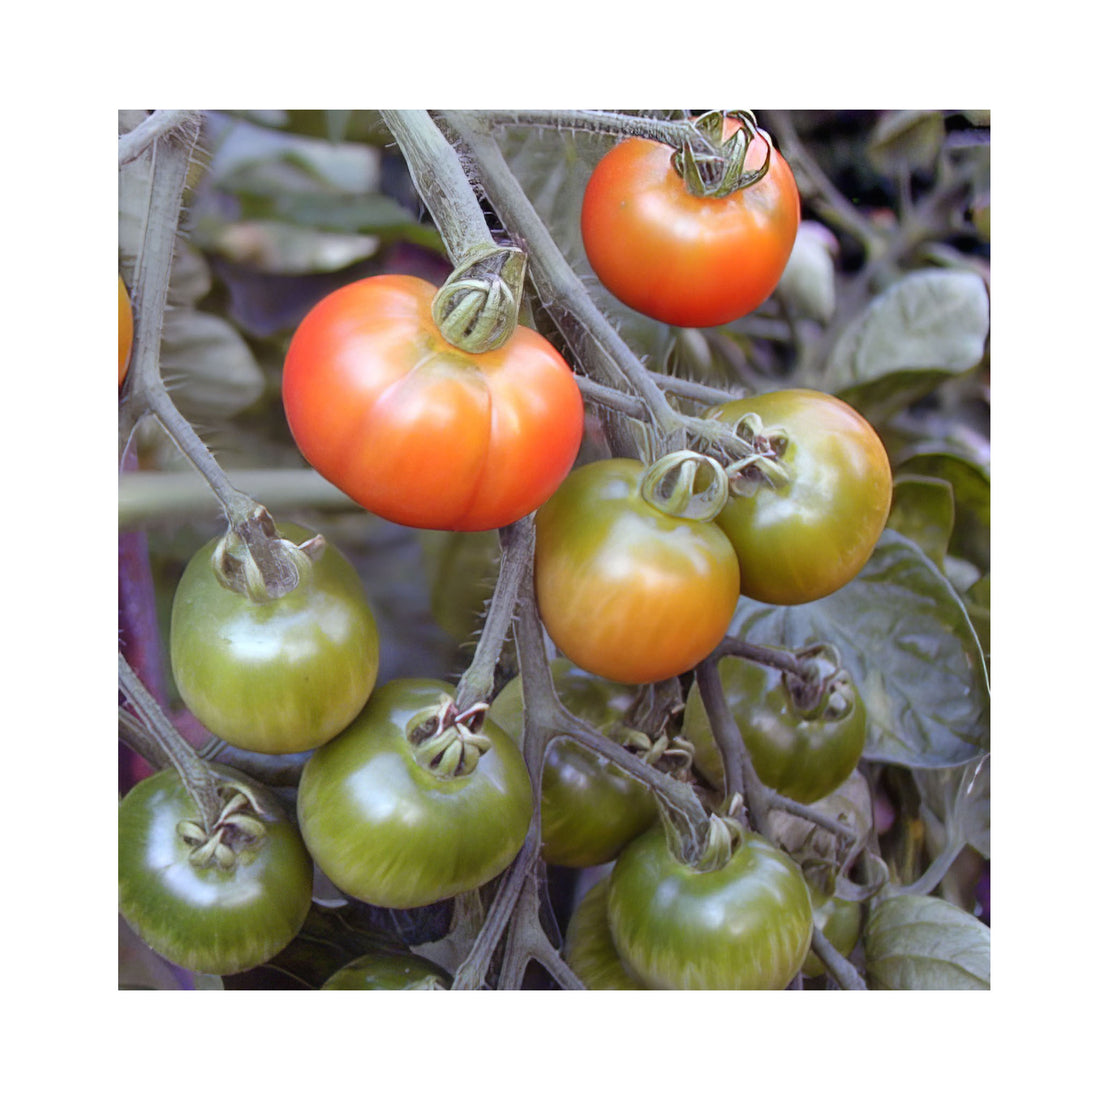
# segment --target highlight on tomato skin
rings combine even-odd
[[[465,353],[446,342],[431,317],[436,286],[407,275],[377,275],[348,285],[323,298],[306,316],[292,338],[283,370],[283,398],[288,424],[301,453],[316,470],[367,510],[390,521],[417,528],[472,531],[499,528],[520,519],[544,503],[568,473],[579,451],[584,425],[583,401],[570,367],[552,345],[536,331],[520,325],[501,348],[478,354]]]
[[[587,257],[601,284],[626,305],[660,322],[685,327],[706,327],[727,324],[757,309],[775,290],[795,244],[801,212],[797,183],[787,162],[773,145],[767,173],[758,181],[720,198],[692,194],[672,164],[670,146],[642,138],[629,138],[615,145],[598,163],[587,184],[581,211],[581,233]],[[764,163],[769,140],[761,131],[751,138],[745,168],[758,170]],[[727,140],[743,125],[737,118],[726,118],[724,134]]]
[[[648,503],[640,493],[646,466],[634,459],[607,459],[576,468],[536,515],[535,586],[540,615],[551,639],[566,657],[590,673],[621,684],[651,683],[687,672],[714,649],[729,627],[740,593],[738,560],[730,541],[714,522],[671,516]]]

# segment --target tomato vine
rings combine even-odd
[[[921,444],[908,378],[890,387],[868,367],[835,364],[868,310],[882,281],[898,285],[958,223],[958,205],[981,193],[981,169],[942,153],[935,182],[914,197],[909,176],[899,200],[900,225],[886,229],[843,195],[786,114],[767,120],[797,179],[803,204],[860,254],[859,269],[819,321],[782,282],[764,313],[676,331],[619,312],[586,271],[546,196],[537,195],[517,142],[544,131],[583,150],[591,162],[625,138],[659,143],[708,204],[728,198],[711,168],[745,192],[779,170],[770,137],[762,166],[745,158],[759,132],[752,114],[691,120],[685,113],[382,111],[378,131],[396,144],[410,186],[438,230],[450,275],[435,255],[432,341],[444,375],[468,371],[530,328],[565,360],[590,416],[579,461],[584,480],[603,468],[637,470],[645,523],[664,523],[679,580],[713,551],[710,573],[671,595],[655,579],[671,558],[635,556],[627,577],[623,547],[592,585],[598,526],[619,509],[625,491],[616,485],[593,506],[569,503],[578,481],[565,462],[556,486],[494,523],[492,588],[471,653],[468,638],[449,710],[431,736],[410,730],[411,759],[452,795],[478,769],[480,755],[510,753],[478,728],[506,673],[518,675],[524,705],[520,747],[532,798],[530,819],[483,866],[436,890],[342,874],[346,848],[333,826],[304,822],[311,855],[354,905],[448,907],[449,932],[420,947],[433,964],[423,989],[522,988],[534,963],[558,989],[586,988],[567,961],[548,895],[540,804],[549,749],[557,742],[591,752],[649,790],[660,809],[664,840],[632,841],[634,874],[679,876],[685,864],[734,879],[764,865],[781,877],[798,920],[785,929],[783,957],[753,970],[701,965],[670,939],[668,913],[631,917],[626,870],[612,884],[607,935],[630,980],[656,986],[801,984],[800,966],[812,950],[832,986],[858,990],[872,984],[862,946],[840,952],[808,915],[810,895],[873,907],[886,897],[936,891],[980,833],[970,806],[988,777],[987,714],[894,744],[889,682],[875,679],[866,751],[851,772],[860,796],[839,785],[850,764],[797,801],[762,782],[741,727],[747,716],[722,688],[721,660],[775,670],[806,713],[820,718],[829,700],[813,655],[827,642],[833,598],[851,599],[892,512],[890,478]],[[280,536],[281,512],[314,505],[339,518],[355,507],[318,478],[290,468],[271,477],[217,459],[165,385],[165,319],[177,245],[194,191],[192,170],[205,119],[198,111],[154,111],[119,137],[119,172],[147,166],[149,181],[141,240],[127,261],[134,322],[129,372],[120,384],[120,467],[156,425],[205,482],[247,583],[233,586],[259,622],[311,581],[306,546]],[[174,768],[203,821],[192,829],[213,852],[229,817],[223,767],[229,764],[260,785],[300,787],[312,761],[337,757],[336,750],[282,733],[273,750],[235,730],[233,745],[157,698],[119,648],[119,738],[154,769]],[[692,684],[721,760],[720,782],[697,766],[669,773],[567,706],[556,690],[550,660],[555,647],[584,667],[603,649],[593,672],[635,692],[629,720],[655,739],[677,740]],[[869,802],[888,791],[892,768],[918,790],[919,813],[939,813],[946,839],[905,882]],[[801,409],[816,373],[828,407],[858,426],[860,445],[873,452],[873,509],[843,480],[843,459],[814,440]],[[964,560],[954,542],[939,548],[939,565],[915,545],[906,560],[961,624],[946,631],[982,664],[969,615],[980,610],[943,562]],[[466,493],[454,440],[438,415],[410,434],[436,473]],[[803,519],[816,508],[833,524],[826,535],[788,528],[759,546],[755,505]],[[351,381],[331,407],[365,392],[362,361],[385,358],[354,341],[331,351]],[[181,514],[181,498],[128,497],[127,525]],[[848,546],[860,535],[845,565],[799,587],[823,545]],[[867,676],[864,652],[837,644],[829,653],[841,684]],[[969,784],[934,791],[909,767],[944,771],[969,764]],[[673,619],[646,615],[675,606],[698,635],[680,644]],[[945,245],[935,262],[972,273],[973,265]],[[327,743],[348,743],[356,722],[341,716]],[[752,404],[764,391],[781,411],[765,423]],[[781,591],[757,580],[791,573],[793,589]],[[755,602],[793,611],[783,621],[757,612]],[[361,425],[341,452],[372,445]],[[399,523],[464,530],[462,523],[418,522],[401,513]],[[425,357],[418,347],[411,370],[422,388]],[[293,368],[308,388],[316,357]],[[629,535],[640,545],[656,537],[639,525]],[[628,602],[615,604],[616,584],[626,577]],[[299,813],[322,817],[322,795]],[[475,749],[449,768],[465,737]],[[177,672],[180,695],[195,689]],[[924,379],[918,398],[940,383]]]

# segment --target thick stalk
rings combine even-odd
[[[501,558],[497,582],[481,634],[472,660],[460,680],[456,692],[456,705],[461,712],[475,703],[490,699],[501,651],[512,625],[517,598],[523,578],[530,572],[534,550],[534,525],[532,516],[528,516],[499,531]]]
[[[812,935],[812,948],[841,989],[858,990],[866,990],[866,984],[854,966],[837,950],[820,929],[814,927]]]

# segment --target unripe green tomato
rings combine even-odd
[[[608,925],[606,904],[611,880],[607,876],[597,882],[577,905],[568,925],[562,952],[564,959],[579,979],[591,990],[637,990],[645,988],[627,971],[618,955]]]
[[[839,898],[835,895],[829,896],[808,883],[814,915],[814,924],[843,956],[847,957],[858,943],[862,924],[862,907],[857,901]],[[802,973],[807,977],[818,977],[825,973],[824,965],[812,949],[802,966]]]
[[[575,867],[595,866],[612,860],[625,844],[653,824],[658,810],[651,791],[604,758],[562,737],[552,742],[546,754],[542,778],[541,809],[542,857],[550,864]],[[623,688],[585,672],[563,659],[552,661],[551,669],[558,696],[569,711],[610,733],[612,724],[623,719],[634,695]],[[489,716],[518,741],[523,731],[523,692],[518,676],[506,685],[494,700]]]
[[[522,848],[533,811],[533,793],[522,755],[510,736],[488,719],[480,729],[490,746],[469,774],[446,777],[419,762],[407,732],[418,725],[418,716],[454,691],[447,683],[432,680],[404,679],[389,682],[376,691],[355,721],[336,738],[315,751],[304,767],[298,791],[298,819],[305,843],[320,868],[340,890],[371,905],[403,909],[419,907],[477,888],[504,871]]]
[[[761,836],[745,831],[725,866],[703,872],[678,861],[671,852],[663,828],[657,826],[631,843],[619,857],[610,876],[608,922],[615,948],[626,969],[648,987],[659,989],[783,989],[797,975],[811,946],[813,916],[808,889],[797,864]]]
[[[352,564],[330,543],[293,591],[261,604],[221,584],[211,561],[219,539],[212,539],[189,561],[174,595],[170,630],[170,653],[173,676],[185,705],[210,732],[241,749],[272,754],[303,752],[321,745],[345,728],[362,708],[376,682],[380,639],[363,586]],[[295,524],[281,524],[278,533],[300,545],[312,533]]]
[[[425,958],[412,954],[399,954],[372,952],[355,959],[330,976],[320,988],[327,990],[438,990],[450,988],[451,976],[443,969]]]
[[[867,722],[865,706],[854,684],[849,681],[852,708],[841,717],[806,714],[795,704],[779,670],[742,658],[730,657],[719,661],[719,674],[728,706],[740,731],[754,769],[761,780],[782,795],[808,805],[837,789],[858,765],[865,743]],[[707,781],[718,790],[724,789],[724,768],[709,724],[697,685],[691,686],[684,711],[683,734],[695,746],[695,766]]]
[[[262,825],[262,835],[252,838],[229,824],[221,835],[238,856],[230,868],[213,861],[199,865],[193,859],[196,850],[179,833],[180,822],[201,822],[201,813],[174,769],[168,768],[141,781],[126,794],[119,806],[119,911],[131,928],[154,950],[174,964],[203,973],[232,974],[260,965],[284,949],[303,926],[311,904],[313,866],[300,836],[270,792],[232,770],[213,765],[214,776],[229,783],[244,780],[261,810],[248,816]]]

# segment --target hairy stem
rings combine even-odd
[[[178,732],[123,656],[119,654],[119,686],[123,694],[134,710],[146,731],[179,774],[185,787],[200,810],[206,827],[212,829],[221,811],[221,805],[214,778],[205,764],[192,747]]]

